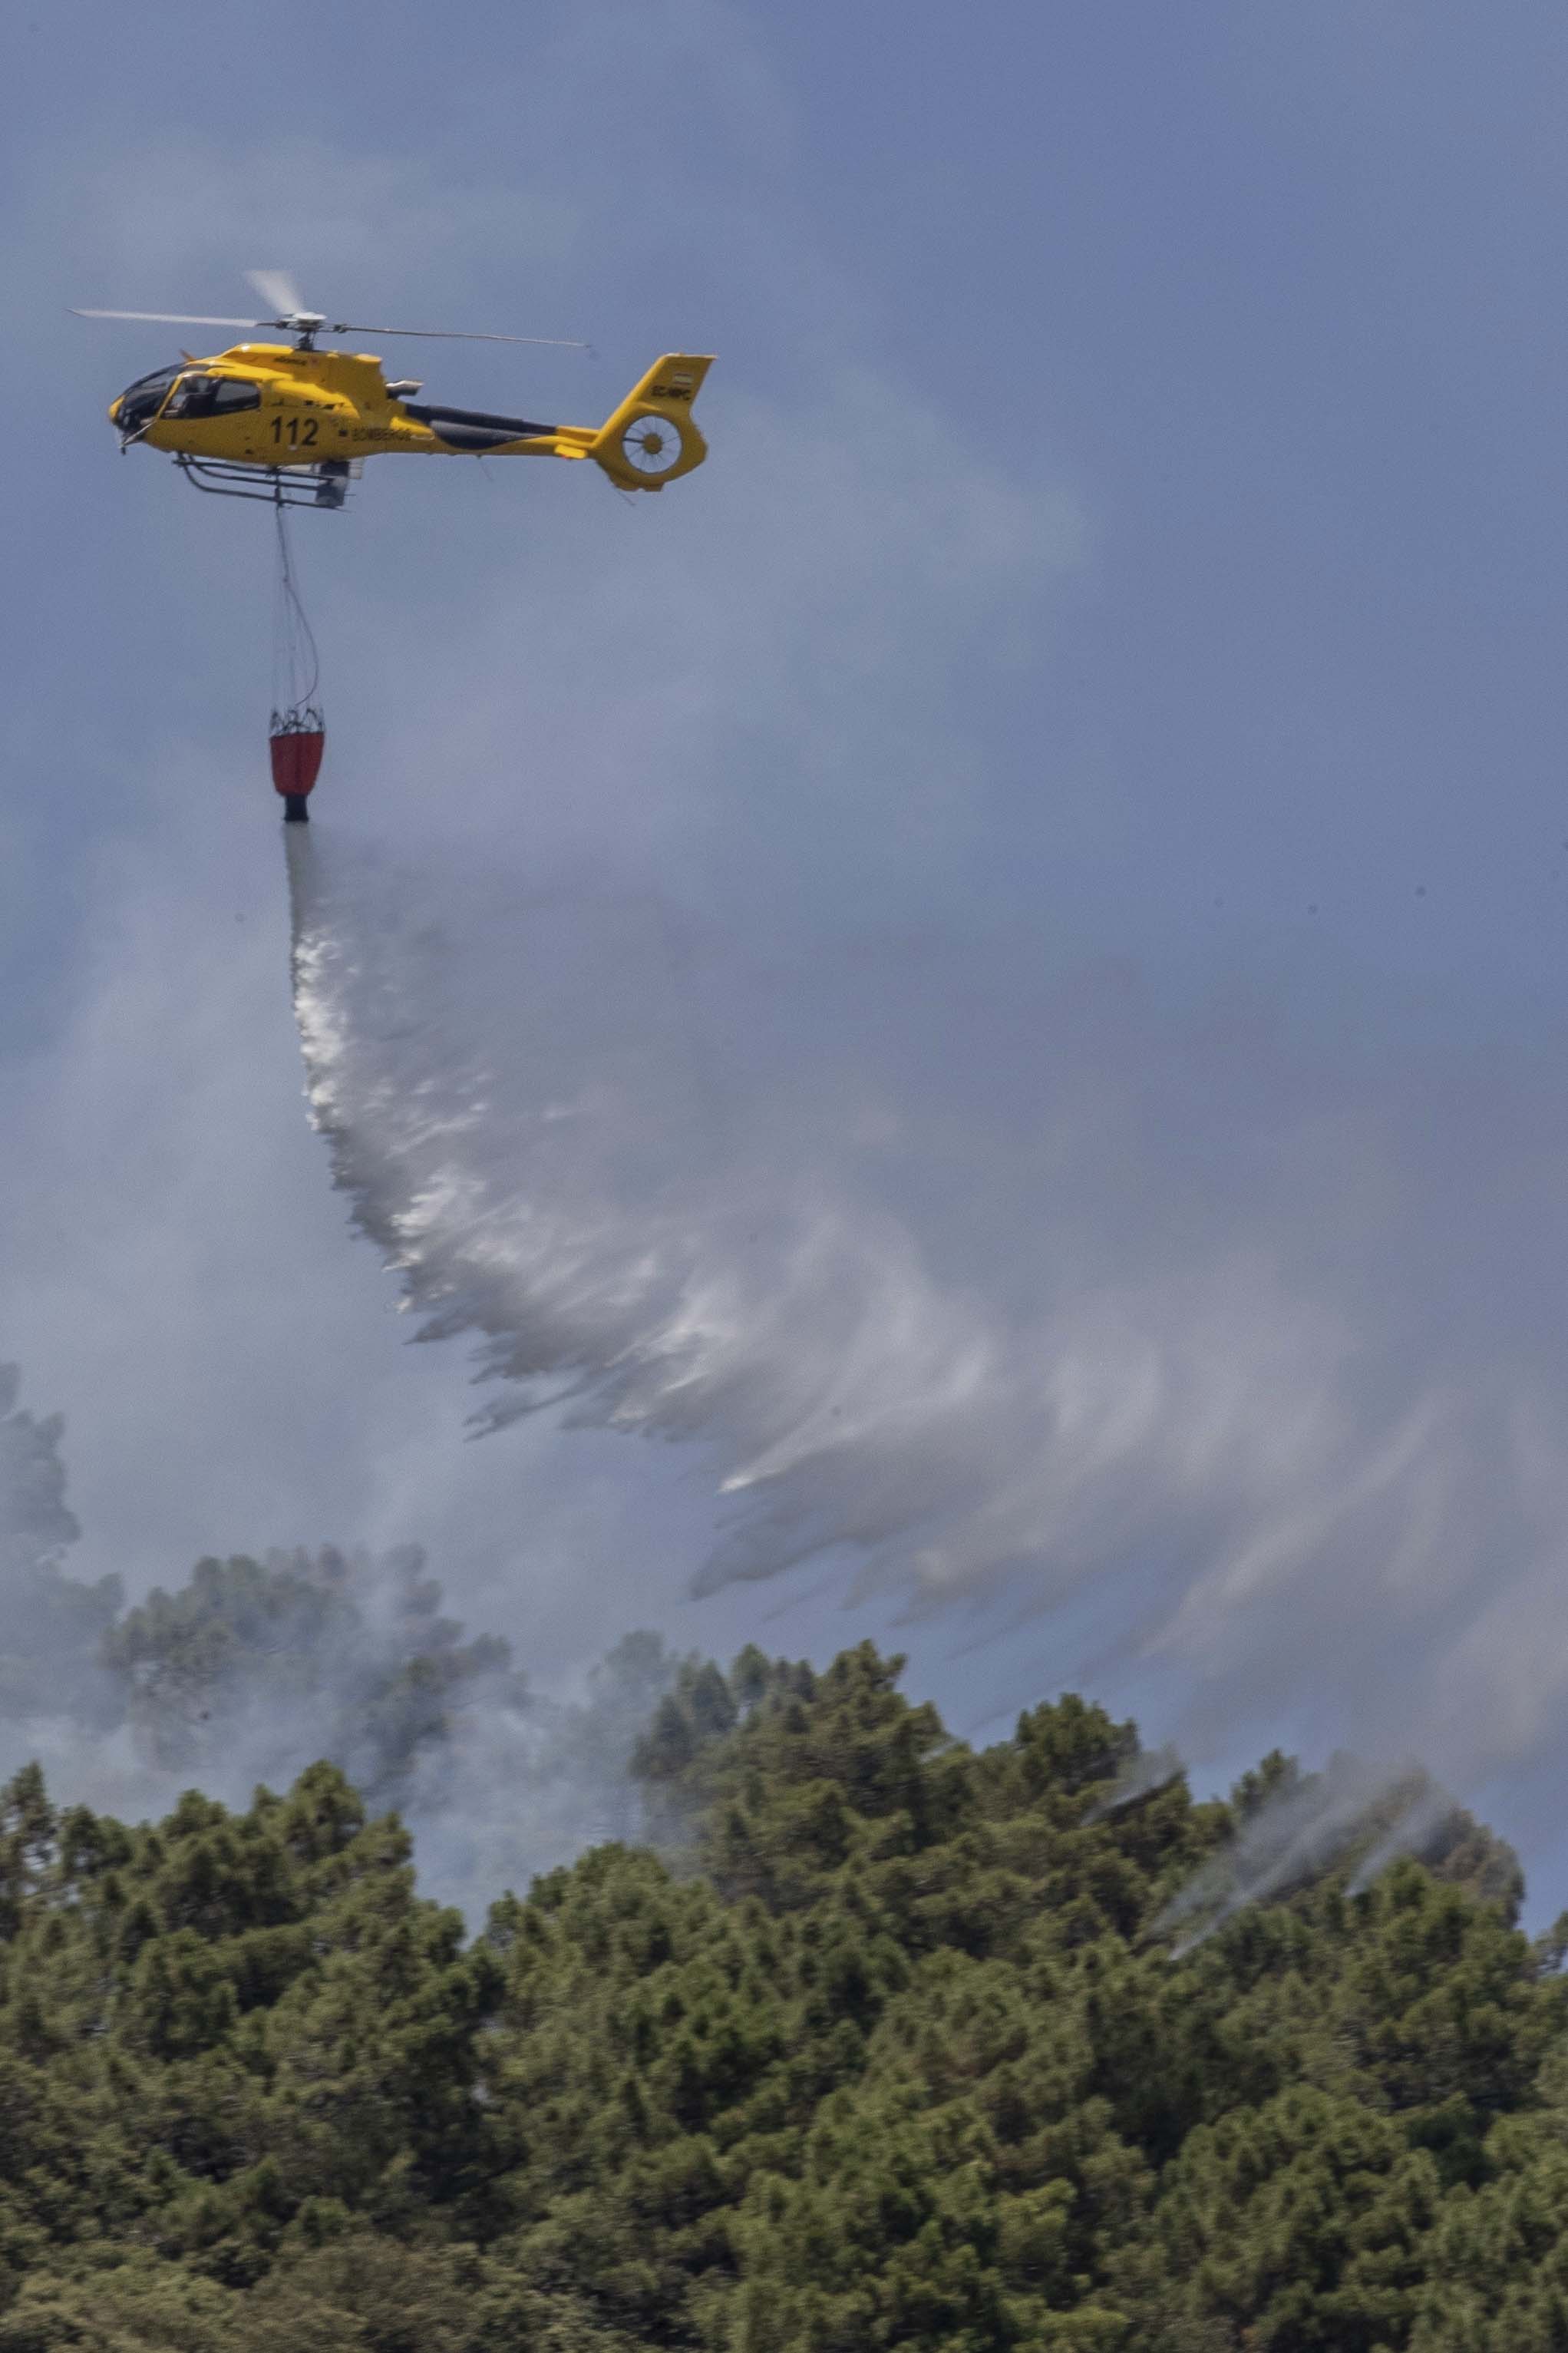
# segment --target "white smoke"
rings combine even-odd
[[[885,1587],[921,1609],[994,1595],[1019,1615],[1087,1609],[1092,1634],[1058,1676],[1147,1665],[1163,1677],[1163,1731],[1211,1756],[1258,1732],[1346,1736],[1378,1757],[1420,1753],[1461,1784],[1556,1739],[1568,1655],[1553,1635],[1568,1557],[1562,1344],[1541,1314],[1534,1253],[1551,1214],[1562,1139],[1440,1072],[1390,1097],[1377,1072],[1325,1072],[1257,1015],[1182,1018],[1145,1005],[1112,973],[1048,993],[1016,972],[978,996],[942,949],[884,961],[821,944],[784,968],[643,897],[384,865],[347,841],[292,839],[296,1000],[312,1110],[357,1220],[395,1271],[422,1335],[473,1334],[489,1394],[478,1428],[553,1403],[581,1421],[702,1445],[725,1507],[700,1592],[847,1546],[861,1592]]]

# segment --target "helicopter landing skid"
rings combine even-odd
[[[350,481],[359,476],[360,461],[327,459],[313,467],[279,468],[193,458],[185,453],[176,453],[174,461],[195,488],[207,493],[252,500],[279,507],[308,507],[340,511],[345,503]]]

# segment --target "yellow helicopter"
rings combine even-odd
[[[357,326],[307,310],[285,272],[254,271],[248,280],[276,314],[255,320],[99,310],[78,311],[82,317],[285,332],[293,343],[243,342],[205,359],[191,355],[133,381],[109,407],[123,449],[139,443],[169,452],[195,488],[271,503],[341,510],[366,456],[394,453],[594,459],[617,489],[656,491],[701,465],[708,451],[690,410],[711,362],[710,355],[666,353],[650,368],[601,427],[563,426],[421,402],[418,380],[385,380],[378,356],[316,347],[319,334],[416,335],[512,343],[552,344],[556,339]]]

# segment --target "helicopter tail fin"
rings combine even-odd
[[[712,362],[712,357],[673,353],[661,355],[594,437],[585,454],[593,457],[618,488],[658,491],[668,482],[695,470],[707,456],[707,446],[691,417],[691,407]]]

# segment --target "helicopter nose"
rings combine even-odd
[[[107,412],[110,421],[117,427],[119,426],[121,403],[121,396],[117,396],[110,404]]]

